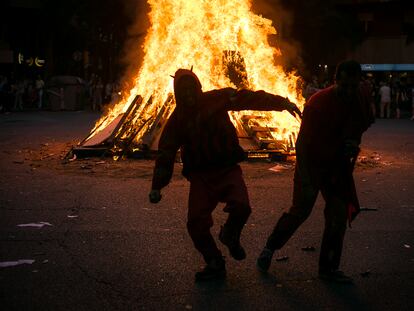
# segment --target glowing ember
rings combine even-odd
[[[268,35],[277,33],[271,21],[253,13],[250,0],[231,1],[223,0],[148,0],[151,9],[149,15],[151,24],[146,37],[144,47],[145,54],[142,66],[135,80],[135,87],[129,91],[129,96],[119,103],[104,117],[96,125],[93,133],[99,132],[120,114],[125,112],[138,94],[144,97],[136,112],[136,121],[145,120],[135,138],[135,143],[139,143],[152,124],[146,121],[156,118],[169,96],[173,91],[173,80],[170,76],[179,68],[193,68],[203,86],[203,91],[226,87],[247,87],[254,90],[262,90],[287,97],[302,107],[304,98],[297,91],[298,77],[293,74],[288,74],[279,66],[274,65],[274,57],[281,57],[281,52],[268,44]],[[279,131],[270,131],[273,138],[278,140],[287,139],[291,133],[297,132],[299,123],[287,113],[253,112],[232,113],[232,119],[235,124],[245,116],[257,116],[256,122],[259,127],[277,128]]]

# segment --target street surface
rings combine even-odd
[[[361,205],[368,210],[361,213],[347,232],[341,268],[355,280],[354,285],[340,285],[323,282],[317,278],[318,255],[323,227],[323,201],[319,199],[310,218],[274,259],[287,256],[288,260],[274,261],[267,275],[260,274],[255,267],[255,260],[273,226],[291,200],[293,169],[292,163],[242,163],[253,211],[241,240],[249,255],[245,261],[237,262],[229,257],[226,249],[220,245],[226,256],[228,277],[226,281],[195,284],[193,275],[203,264],[201,257],[195,250],[186,231],[186,204],[189,184],[180,174],[181,167],[177,163],[172,183],[163,191],[163,199],[157,206],[147,202],[154,161],[129,159],[116,162],[109,158],[92,158],[62,163],[62,159],[71,147],[87,135],[99,115],[89,112],[30,112],[0,115],[0,310],[9,310],[342,310],[414,310],[414,122],[407,120],[378,120],[364,136],[361,156],[355,174]],[[216,209],[213,232],[216,236],[225,216],[222,204]],[[315,251],[302,251],[303,247],[315,247]]]

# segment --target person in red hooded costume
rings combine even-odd
[[[294,116],[301,115],[300,110],[286,98],[261,91],[239,90],[227,88],[204,92],[197,76],[191,70],[179,69],[174,75],[174,89],[176,106],[163,131],[159,143],[159,153],[156,160],[152,183],[152,189],[149,195],[151,203],[158,203],[161,199],[161,189],[169,184],[172,174],[177,151],[181,148],[181,156],[183,164],[182,173],[190,182],[187,229],[196,249],[201,253],[206,263],[205,269],[196,273],[196,281],[224,278],[226,274],[224,258],[209,230],[213,224],[212,213],[219,202],[227,203],[224,209],[229,215],[227,221],[221,228],[219,236],[220,241],[227,246],[232,257],[237,260],[242,260],[247,256],[240,242],[241,231],[251,212],[247,190],[239,164],[244,158],[244,152],[240,146],[235,128],[229,118],[228,111],[252,110],[277,111],[287,110]]]
[[[338,271],[347,221],[352,221],[359,211],[359,204],[352,174],[354,165],[358,154],[362,135],[374,120],[370,105],[370,92],[364,84],[360,82],[361,74],[360,63],[350,60],[340,63],[337,67],[335,78],[335,84],[318,92],[311,97],[305,105],[302,122],[296,145],[296,154],[297,158],[294,177],[293,201],[290,210],[282,215],[268,239],[265,247],[257,260],[257,267],[264,272],[269,269],[274,251],[282,248],[297,229],[309,216],[316,200],[318,193],[321,192],[326,204],[324,212],[325,218],[325,226],[320,253],[319,268],[319,278],[340,282],[352,282],[351,278]]]

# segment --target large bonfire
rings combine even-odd
[[[178,68],[192,68],[200,79],[204,91],[226,87],[240,88],[244,87],[254,90],[261,90],[287,97],[301,107],[304,101],[298,89],[298,78],[295,74],[285,72],[281,66],[275,65],[275,59],[282,56],[281,50],[269,45],[268,36],[276,34],[276,30],[272,25],[272,21],[252,12],[252,0],[227,1],[223,0],[148,0],[150,7],[149,17],[151,25],[145,38],[143,63],[134,80],[134,86],[121,101],[114,106],[95,126],[88,139],[101,132],[119,116],[129,111],[138,94],[141,98],[140,104],[135,108],[133,119],[128,123],[137,129],[134,133],[133,141],[135,146],[140,146],[153,125],[153,121],[162,112],[168,111],[166,117],[171,113],[174,103],[172,99],[173,81],[172,76]],[[269,131],[275,140],[292,140],[300,124],[286,112],[259,112],[243,111],[236,113],[231,113],[231,117],[236,126],[240,126],[241,119],[245,123],[254,117],[254,127],[273,129]]]

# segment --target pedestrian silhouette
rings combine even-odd
[[[156,160],[152,185],[152,189],[149,196],[152,203],[158,203],[161,198],[160,190],[168,184],[172,176],[177,151],[181,148],[181,156],[183,164],[182,173],[190,182],[187,229],[196,249],[201,253],[206,263],[205,268],[196,274],[196,281],[224,278],[226,274],[224,258],[209,230],[213,224],[212,213],[219,202],[226,203],[225,212],[229,213],[227,221],[221,228],[219,236],[220,241],[228,247],[231,256],[237,260],[243,260],[246,256],[245,251],[240,243],[241,232],[251,212],[247,190],[239,164],[244,158],[244,152],[239,144],[236,131],[228,115],[228,111],[235,110],[287,110],[293,115],[302,113],[295,105],[285,98],[262,91],[237,90],[230,88],[220,89],[207,92],[202,92],[201,84],[197,76],[190,70],[180,69],[174,75],[174,88],[176,107],[166,125],[159,142],[159,154]]]
[[[347,222],[354,219],[359,210],[359,204],[352,174],[355,161],[359,152],[359,146],[363,132],[367,130],[373,120],[370,104],[370,94],[360,85],[361,67],[356,61],[346,61],[339,64],[335,76],[336,80],[335,84],[316,93],[308,101],[305,106],[302,122],[296,145],[297,158],[294,177],[293,202],[289,210],[281,216],[268,239],[266,245],[257,260],[257,267],[262,271],[267,271],[271,264],[272,257],[275,251],[283,247],[298,228],[309,216],[315,203],[318,193],[321,192],[326,204],[324,212],[325,218],[325,226],[322,241],[319,264],[319,277],[326,279],[341,282],[351,282],[350,278],[338,270],[342,251],[342,246]]]

